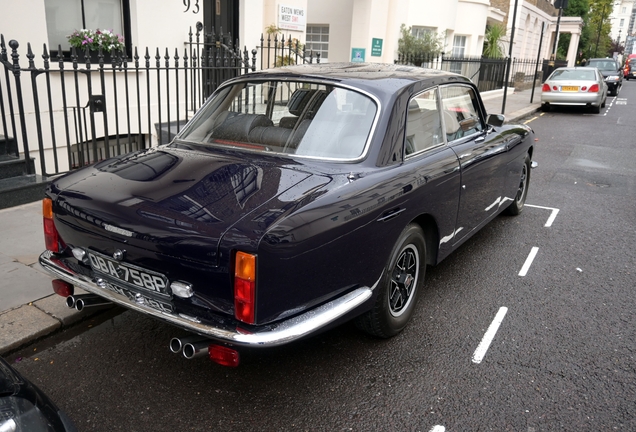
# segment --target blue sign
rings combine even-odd
[[[364,48],[352,48],[351,53],[351,62],[365,62],[365,53],[366,49]]]

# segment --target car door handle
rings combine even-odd
[[[383,214],[383,216],[376,220],[379,222],[384,222],[389,220],[397,216],[401,213],[405,211],[407,209],[401,209],[397,208],[388,211]]]

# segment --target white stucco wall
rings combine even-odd
[[[483,41],[488,14],[490,5],[488,0],[459,0],[458,4],[455,27],[455,35],[467,35],[466,51],[464,55],[471,56],[477,56],[481,55],[483,48]]]
[[[307,24],[329,25],[329,62],[340,62],[349,60],[351,43],[351,23],[353,19],[353,0],[308,0],[308,15]]]

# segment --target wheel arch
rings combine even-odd
[[[434,217],[429,214],[422,214],[410,222],[416,224],[423,230],[426,247],[426,264],[431,265],[435,265],[437,261],[439,242],[439,229]]]

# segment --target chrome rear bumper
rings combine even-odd
[[[360,287],[329,302],[286,320],[262,326],[241,328],[238,324],[228,325],[226,320],[221,320],[217,323],[202,322],[193,317],[189,317],[173,312],[165,312],[134,301],[125,296],[99,286],[93,278],[75,271],[60,258],[50,251],[46,251],[41,254],[39,261],[43,268],[50,272],[56,277],[84,290],[100,296],[112,302],[199,334],[221,342],[239,346],[266,347],[282,345],[302,338],[341,318],[361,305],[371,297],[373,290],[379,281],[375,283],[373,287]]]

